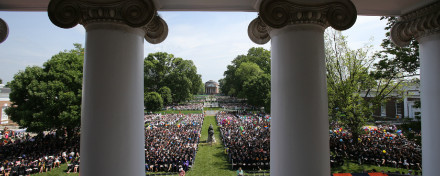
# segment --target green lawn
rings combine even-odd
[[[76,173],[66,173],[67,168],[67,164],[62,164],[60,168],[56,168],[51,171],[45,173],[37,174],[32,174],[35,176],[77,176],[80,174]]]
[[[219,107],[207,107],[203,109],[206,111],[211,110],[223,110],[223,108]]]
[[[378,172],[382,172],[383,170],[386,174],[389,170],[391,172],[395,172],[397,171],[401,173],[402,171],[406,173],[408,173],[408,171],[407,169],[388,167],[380,167],[376,165],[360,165],[357,163],[356,163],[345,161],[344,165],[343,166],[331,168],[331,172],[334,173],[361,173],[364,171],[372,171],[373,169],[377,171]]]
[[[215,121],[215,116],[206,116],[204,122],[202,129],[202,135],[201,137],[198,151],[196,155],[195,164],[190,171],[186,172],[188,176],[231,176],[235,175],[235,171],[230,170],[231,166],[228,162],[222,142],[221,142],[219,129]],[[212,146],[206,143],[207,137],[208,128],[211,123],[214,127],[215,137],[217,142],[212,145]]]

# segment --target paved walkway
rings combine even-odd
[[[205,115],[208,116],[215,116],[219,110],[206,110],[208,111],[204,111],[206,112]]]

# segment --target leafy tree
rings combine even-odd
[[[165,87],[161,87],[158,91],[158,92],[162,98],[163,99],[163,103],[164,105],[168,105],[172,103],[172,98],[171,91],[168,87],[164,86]]]
[[[146,109],[150,111],[160,111],[163,107],[163,102],[162,98],[159,93],[155,92],[148,92],[150,93],[145,93],[144,98],[144,104]]]
[[[2,79],[0,77],[0,84],[2,84]]]
[[[232,64],[227,66],[227,70],[223,73],[225,77],[219,80],[221,92],[228,95],[241,98],[245,98],[248,100],[248,104],[258,107],[265,107],[265,111],[268,112],[270,111],[270,74],[271,70],[270,63],[270,51],[266,50],[263,48],[251,48],[246,55],[240,55],[235,58],[232,62]]]
[[[382,45],[383,50],[375,54],[376,59],[377,58],[378,62],[374,64],[377,70],[375,74],[376,78],[389,77],[407,77],[419,75],[418,71],[420,67],[419,58],[419,45],[416,40],[412,40],[408,47],[399,47],[394,44],[391,40],[390,35],[390,30],[394,24],[398,21],[397,17],[381,17],[381,20],[388,20],[386,28],[385,26],[386,34],[386,38],[382,42],[381,47]]]
[[[258,48],[253,48],[249,49],[247,55],[240,55],[235,58],[232,62],[232,64],[227,66],[227,70],[224,73],[224,78],[220,80],[219,79],[221,92],[228,95],[236,97],[245,97],[243,90],[244,81],[246,81],[251,75],[255,74],[255,76],[259,74],[265,73],[270,75],[271,70],[270,69],[270,51],[266,50],[260,47]]]
[[[199,90],[197,94],[201,95],[205,93],[205,85],[202,83]]]
[[[390,30],[395,23],[399,21],[397,17],[381,17],[381,20],[387,20],[387,24],[384,30],[389,31],[385,33],[386,38],[384,38],[381,45],[383,49],[374,55],[379,61],[374,64],[376,71],[373,75],[377,78],[389,77],[402,78],[406,78],[417,77],[414,79],[418,79],[420,66],[419,53],[419,43],[414,39],[411,40],[408,46],[404,47],[400,47],[394,44],[391,40]],[[420,108],[420,101],[416,102],[416,107]]]
[[[70,133],[79,130],[81,113],[82,76],[84,51],[80,44],[75,44],[75,49],[68,51],[61,52],[55,55],[49,60],[43,64],[43,68],[37,66],[29,67],[15,75],[13,80],[9,84],[11,89],[10,98],[12,105],[6,111],[13,121],[17,122],[21,126],[28,129],[27,131],[39,133],[49,130],[65,129]]]
[[[329,115],[333,120],[340,121],[352,134],[354,139],[357,139],[361,131],[361,128],[372,115],[373,110],[377,108],[388,99],[390,94],[394,91],[398,90],[398,86],[401,85],[401,81],[395,79],[395,77],[389,76],[375,77],[375,71],[370,67],[376,62],[375,58],[368,55],[369,47],[353,50],[349,48],[345,37],[339,32],[331,30],[325,34],[327,81],[329,111]]]
[[[197,69],[192,61],[180,58],[176,58],[171,54],[163,52],[159,52],[150,54],[145,58],[144,63],[144,87],[145,92],[159,92],[159,88],[166,86],[171,90],[172,100],[176,103],[183,101],[189,100],[193,94],[197,94],[201,88],[203,84],[201,79],[201,75],[197,74]]]
[[[182,102],[188,100],[192,98],[191,89],[192,83],[190,79],[184,75],[177,72],[174,72],[170,74],[170,76],[166,78],[166,81],[171,83],[169,86],[172,92],[172,98],[175,103]]]
[[[249,78],[244,84],[244,92],[246,96],[248,104],[258,107],[264,107],[266,112],[270,114],[270,102],[271,96],[270,98],[271,90],[271,75],[267,74],[259,74],[259,75]]]

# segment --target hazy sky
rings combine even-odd
[[[248,25],[257,15],[257,13],[247,12],[158,12],[167,23],[169,28],[169,33],[165,41],[159,44],[153,45],[145,41],[144,50],[144,55],[155,52],[167,52],[184,59],[193,60],[203,81],[213,80],[217,81],[222,78],[227,65],[238,55],[247,53],[248,49],[252,47],[263,47],[270,50],[270,42],[265,45],[258,45],[253,43],[248,37],[247,31]],[[11,81],[13,77],[19,70],[23,70],[28,66],[36,65],[40,66],[52,56],[57,53],[64,50],[69,50],[73,48],[73,43],[81,43],[84,47],[85,35],[85,29],[80,25],[70,29],[65,29],[59,28],[52,24],[47,16],[47,12],[0,12],[0,17],[9,25],[9,36],[4,42],[0,44],[0,77],[4,83]],[[378,17],[374,17],[358,16],[356,23],[353,27],[342,33],[348,37],[349,44],[352,49],[360,48],[374,38],[372,43],[376,49],[380,49],[380,44],[385,35],[384,27],[387,21],[380,21]]]

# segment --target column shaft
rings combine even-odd
[[[271,143],[270,147],[271,163],[271,175],[275,176],[288,175],[292,175],[325,176],[330,175],[330,161],[328,125],[328,112],[326,82],[324,43],[324,36],[323,38],[324,27],[312,24],[303,24],[299,25],[291,25],[278,29],[274,29],[270,32],[272,51],[272,60],[271,107],[272,111],[271,130]]]
[[[421,69],[420,67],[421,77],[421,100],[422,130],[422,150],[423,176],[434,176],[439,174],[438,167],[440,160],[440,136],[439,138],[440,130],[440,117],[439,119],[440,111],[440,49],[440,34],[434,34],[436,35],[431,35],[418,39],[420,46],[420,61]]]
[[[83,85],[81,128],[81,168],[80,172],[82,176],[95,176],[99,175],[114,176],[128,175],[133,176],[140,176],[145,175],[144,165],[145,161],[144,144],[143,101],[143,48],[144,32],[140,29],[131,28],[125,25],[106,23],[95,23],[86,26],[86,36]]]

